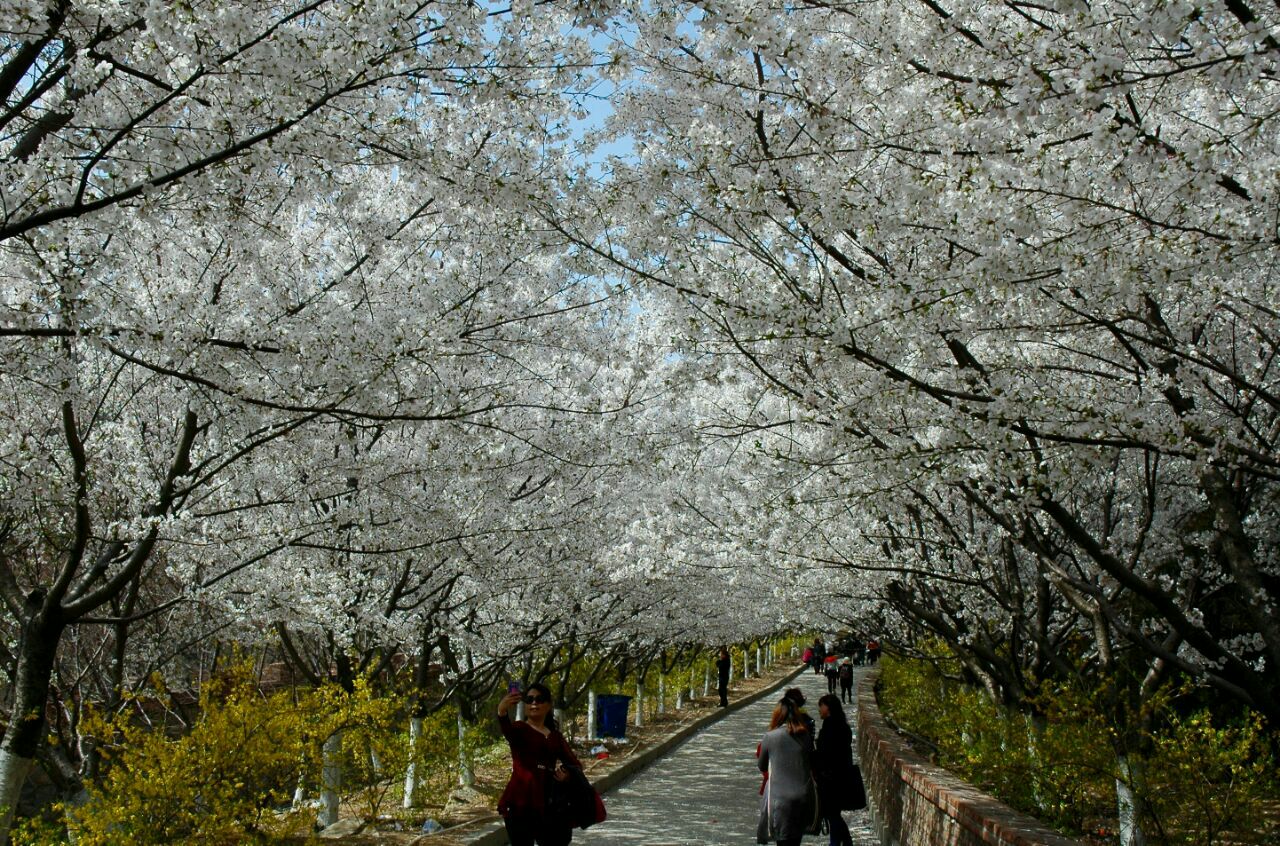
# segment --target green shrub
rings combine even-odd
[[[1058,830],[1074,835],[1096,830],[1101,822],[1114,831],[1117,767],[1112,740],[1116,730],[1101,715],[1091,694],[1068,685],[1046,685],[1031,703],[1035,716],[1001,708],[982,690],[952,681],[959,667],[943,655],[935,665],[923,660],[884,659],[881,672],[881,704],[887,716],[901,727],[927,741],[939,765]],[[1149,843],[1177,846],[1264,842],[1268,835],[1261,823],[1267,802],[1276,799],[1275,769],[1263,723],[1255,717],[1238,724],[1219,724],[1204,710],[1187,717],[1179,716],[1170,700],[1153,703],[1156,731],[1141,744],[1152,751],[1140,762],[1143,823]]]

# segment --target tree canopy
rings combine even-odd
[[[320,675],[341,661],[445,649],[495,671],[539,643],[718,645],[806,627],[943,638],[997,698],[1018,706],[1045,680],[1081,674],[1125,679],[1134,697],[1177,676],[1238,707],[1280,717],[1278,580],[1277,207],[1278,9],[1250,2],[790,2],[423,4],[398,0],[172,3],[0,2],[0,463],[0,580],[11,720],[0,750],[0,806],[37,756],[50,687],[91,679],[104,692],[185,662],[211,638],[272,639]]]

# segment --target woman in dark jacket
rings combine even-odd
[[[530,686],[526,692],[512,691],[500,701],[497,709],[499,725],[512,751],[512,775],[498,802],[498,812],[503,817],[511,846],[564,846],[572,840],[572,820],[547,812],[547,787],[551,778],[564,783],[571,777],[566,767],[581,769],[581,764],[559,731],[553,714],[551,692],[545,685],[538,683]],[[513,722],[508,716],[509,708],[522,699],[526,707],[526,719]]]
[[[852,761],[852,733],[839,698],[832,693],[819,698],[819,714],[823,721],[821,731],[817,739],[814,761],[814,766],[822,812],[827,821],[830,834],[829,846],[853,846],[850,831],[840,812],[854,808],[854,795],[861,782],[861,774]]]

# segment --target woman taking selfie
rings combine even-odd
[[[498,812],[503,817],[511,846],[564,846],[572,840],[572,821],[548,809],[548,781],[566,782],[571,777],[567,767],[581,768],[581,764],[559,731],[553,713],[550,689],[536,682],[523,692],[513,688],[499,703],[497,710],[499,724],[512,752],[512,775],[498,802]],[[525,704],[525,720],[512,721],[508,715],[510,707],[521,701]]]

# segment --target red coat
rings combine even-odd
[[[513,722],[507,715],[500,715],[498,719],[501,730],[508,742],[512,753],[512,775],[498,801],[497,810],[501,816],[532,814],[539,815],[545,811],[545,781],[551,778],[557,761],[581,769],[581,764],[560,732],[553,730],[546,736],[524,721]]]

